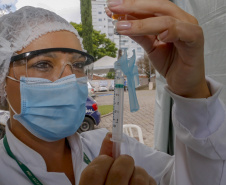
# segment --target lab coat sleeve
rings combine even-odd
[[[157,151],[152,148],[145,145],[139,142],[134,138],[128,136],[124,134],[123,142],[121,146],[121,152],[122,154],[126,154],[132,156],[135,162],[135,166],[139,166],[146,170],[147,173],[153,178],[154,178],[158,185],[175,185],[174,180],[174,156],[171,156],[163,152]]]
[[[218,97],[221,90],[221,85],[209,78],[206,78],[212,96],[206,99],[191,99],[178,96],[174,94],[166,87],[166,89],[174,100],[173,112],[173,122],[176,136],[175,151],[175,174],[176,184],[190,184],[194,185],[203,184],[207,185],[216,184],[222,184],[222,180],[225,172],[224,162],[226,158],[226,111],[225,106]]]

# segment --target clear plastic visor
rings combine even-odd
[[[62,77],[73,74],[78,78],[87,76],[86,65],[90,63],[91,62],[87,62],[89,59],[89,57],[81,53],[73,52],[51,51],[36,54],[38,53],[29,53],[22,59],[14,61],[11,61],[11,65],[13,68],[14,77],[18,80],[19,80],[21,76],[30,77],[40,78],[44,78],[49,80],[54,81]]]

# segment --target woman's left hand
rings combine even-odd
[[[118,185],[156,185],[156,183],[154,179],[142,168],[134,165],[134,161],[132,157],[127,155],[120,155],[115,161],[112,157],[112,142],[110,141],[111,135],[111,133],[108,133],[103,141],[99,156],[92,161],[83,171],[81,176],[79,185],[113,185],[117,184]]]

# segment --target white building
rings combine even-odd
[[[91,1],[92,5],[92,18],[93,28],[96,30],[101,31],[101,33],[105,33],[107,37],[108,38],[112,41],[116,43],[116,47],[118,48],[121,46],[122,49],[127,49],[129,58],[131,55],[132,57],[132,50],[135,49],[136,53],[136,58],[142,57],[144,55],[144,51],[142,47],[132,40],[126,36],[121,36],[121,41],[120,43],[120,38],[119,36],[114,34],[114,27],[112,21],[112,19],[108,17],[105,13],[105,9],[103,9],[107,6],[106,4],[106,0],[93,0]]]
[[[91,1],[92,5],[92,18],[93,28],[96,30],[101,31],[101,33],[105,33],[107,37],[108,38],[112,41],[114,41],[114,28],[112,22],[112,20],[105,14],[105,10],[104,7],[106,7],[106,0],[93,0]]]

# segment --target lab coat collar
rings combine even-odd
[[[41,155],[26,145],[14,136],[12,132],[9,129],[9,119],[6,125],[6,134],[8,143],[10,148],[12,152],[18,160],[28,167],[29,166],[40,168],[46,171],[47,171],[47,168],[44,160]]]
[[[47,167],[45,162],[42,156],[37,152],[26,145],[14,136],[12,132],[9,129],[9,120],[6,125],[6,134],[8,142],[9,145],[12,152],[16,157],[19,161],[26,165],[29,169],[30,167],[35,168],[40,168],[43,170],[47,171]],[[74,172],[76,177],[80,176],[81,172],[78,167],[82,167],[83,155],[83,149],[80,137],[78,133],[76,133],[73,135],[68,137],[69,144],[71,148]]]

